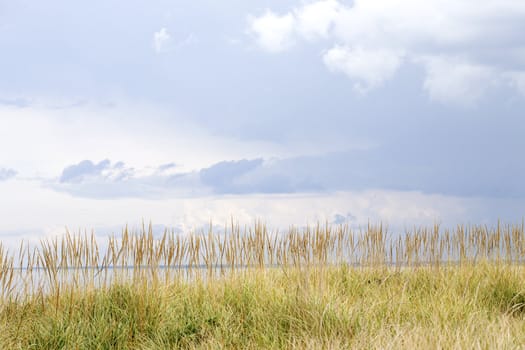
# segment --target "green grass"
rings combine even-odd
[[[242,229],[234,223],[223,235],[212,232],[180,235],[167,231],[156,237],[150,227],[139,232],[123,231],[121,237],[110,237],[106,245],[99,246],[94,234],[67,234],[33,244],[22,242],[18,251],[8,251],[0,243],[0,349],[267,349],[297,348],[408,349],[504,349],[521,348],[525,340],[525,227],[524,221],[520,225],[475,226],[458,225],[455,229],[443,229],[438,226],[416,228],[395,236],[380,224],[357,230],[344,226],[318,225],[301,229],[293,228],[283,233],[271,232],[261,223]]]
[[[287,269],[253,269],[224,278],[209,280],[180,281],[152,288],[146,284],[113,285],[107,288],[80,290],[76,288],[17,302],[5,303],[0,313],[0,349],[134,349],[223,348],[253,349],[266,348],[378,348],[456,348],[505,349],[520,348],[525,342],[525,267],[500,263],[489,262],[459,266],[413,268],[354,268],[346,267]]]

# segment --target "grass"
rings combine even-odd
[[[106,349],[335,348],[370,349],[427,348],[450,349],[456,348],[503,349],[520,348],[525,342],[525,305],[524,226],[520,225],[474,226],[444,230],[437,226],[416,229],[397,236],[391,235],[381,224],[354,231],[344,226],[318,226],[301,230],[293,228],[284,234],[271,233],[261,224],[242,230],[234,224],[224,236],[210,232],[184,236],[167,232],[155,238],[150,228],[136,234],[124,230],[122,236],[110,238],[105,248],[101,248],[93,235],[67,235],[42,242],[36,246],[23,243],[17,252],[11,253],[0,247],[0,349]]]
[[[64,293],[57,302],[52,294],[37,301],[7,304],[0,313],[0,343],[2,348],[17,349],[98,349],[253,348],[379,348],[482,348],[519,348],[525,341],[525,267],[484,263],[435,269],[430,267],[403,269],[334,267],[321,270],[252,270],[241,275],[208,281],[180,282],[154,289],[135,284],[115,285],[108,289],[84,291],[72,290]]]

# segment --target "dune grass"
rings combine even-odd
[[[150,228],[132,234],[126,228],[120,238],[111,237],[105,246],[101,247],[93,235],[66,235],[43,241],[38,245],[23,243],[17,252],[8,252],[0,246],[0,349],[173,349],[346,348],[359,349],[454,348],[505,349],[520,348],[525,341],[525,236],[522,225],[473,226],[444,230],[437,225],[392,235],[380,224],[354,232],[346,226],[318,226],[301,230],[292,228],[287,233],[270,233],[262,223],[243,230],[232,224],[230,231],[221,234],[207,233],[180,235],[168,232],[156,237]]]
[[[318,269],[262,270],[256,269],[222,279],[181,282],[152,289],[140,284],[115,285],[107,289],[75,290],[66,291],[60,296],[50,295],[27,302],[6,304],[0,313],[0,347],[7,349],[99,349],[253,348],[352,348],[356,349],[415,348],[461,348],[500,349],[518,348],[525,343],[525,267],[505,264],[481,263],[480,264],[434,268],[352,268],[345,266]]]

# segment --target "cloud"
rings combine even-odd
[[[356,81],[354,87],[358,92],[365,93],[374,88],[381,86],[386,81],[390,79],[398,69],[402,62],[403,54],[392,50],[379,49],[373,50],[367,50],[360,47],[352,48],[337,45],[323,55],[323,60],[328,69],[334,72],[342,72],[350,78]]]
[[[523,91],[520,74],[524,73],[522,26],[525,19],[525,2],[511,0],[486,0],[481,3],[475,0],[430,0],[426,1],[406,0],[356,0],[350,3],[334,0],[321,0],[303,3],[282,14],[276,14],[269,10],[259,16],[250,16],[250,25],[257,24],[255,40],[263,50],[274,52],[290,49],[292,45],[281,43],[321,41],[328,49],[323,56],[323,61],[329,70],[342,73],[354,81],[356,90],[362,92],[381,87],[385,81],[392,79],[402,63],[423,66],[426,73],[422,86],[432,100],[442,103],[450,103],[458,105],[472,105],[481,99],[490,89],[505,86],[512,86],[518,93]],[[287,25],[276,25],[277,20]],[[443,74],[447,69],[450,74]]]
[[[267,194],[247,196],[239,195],[214,195],[196,198],[187,197],[152,200],[139,198],[126,200],[108,199],[103,201],[86,198],[82,200],[44,188],[34,181],[15,181],[0,184],[0,210],[4,218],[0,223],[0,235],[9,234],[1,240],[14,241],[13,248],[23,235],[24,239],[41,238],[42,234],[51,235],[63,233],[66,226],[73,232],[95,229],[97,237],[113,232],[117,234],[127,222],[131,228],[140,227],[142,219],[174,228],[178,231],[187,233],[193,229],[199,229],[213,220],[213,225],[223,225],[229,223],[232,216],[242,224],[250,226],[258,218],[272,227],[285,229],[292,225],[301,225],[332,222],[338,214],[346,218],[351,226],[366,226],[369,221],[374,223],[381,219],[391,230],[396,228],[402,231],[406,225],[431,224],[444,219],[451,225],[467,221],[482,223],[488,218],[494,223],[499,218],[506,220],[520,220],[523,206],[521,202],[504,201],[492,199],[481,200],[474,198],[464,198],[408,192],[375,190],[305,194]],[[31,220],[27,219],[30,212]]]
[[[0,105],[10,106],[15,107],[22,108],[27,107],[31,105],[31,101],[27,99],[19,97],[15,98],[0,98]]]
[[[7,182],[0,182],[0,212],[4,215],[0,225],[0,234],[3,242],[11,241],[15,250],[21,238],[38,240],[43,234],[52,235],[63,233],[66,226],[73,232],[94,228],[97,235],[101,236],[113,232],[117,234],[127,222],[131,228],[140,227],[143,220],[176,228],[176,232],[188,232],[193,229],[199,229],[212,221],[215,226],[229,223],[232,216],[242,224],[250,226],[257,219],[269,224],[271,228],[287,228],[291,225],[302,225],[329,222],[334,222],[340,214],[353,227],[366,227],[367,223],[382,220],[388,227],[390,233],[400,231],[409,226],[439,222],[447,226],[470,222],[494,224],[499,219],[509,222],[521,221],[523,213],[523,200],[492,198],[469,198],[422,193],[415,191],[367,190],[288,194],[220,195],[209,195],[197,197],[179,197],[154,199],[146,198],[121,199],[106,197],[103,202],[96,197],[75,198],[60,192],[50,190],[34,180],[17,179]]]
[[[154,33],[153,38],[153,47],[156,53],[161,54],[159,53],[165,52],[168,46],[171,41],[171,36],[166,28],[161,28],[160,30]]]
[[[524,96],[525,96],[525,71],[523,72],[509,72],[508,75],[509,78],[512,86],[517,90]]]
[[[281,16],[277,15],[268,9],[264,14],[258,17],[248,16],[249,33],[253,35],[258,45],[266,51],[274,53],[284,51],[293,45],[294,18],[292,14],[288,14]]]
[[[152,167],[132,168],[121,162],[114,163],[108,160],[97,162],[86,160],[65,168],[60,177],[48,180],[45,185],[50,188],[79,197],[104,199],[113,198],[144,198],[157,199],[232,194],[238,195],[312,193],[327,193],[337,191],[363,191],[373,189],[396,191],[415,191],[432,194],[500,198],[525,198],[525,185],[514,175],[525,172],[525,164],[507,155],[509,148],[518,149],[523,145],[512,137],[497,144],[487,143],[485,134],[454,134],[455,130],[449,130],[445,127],[434,134],[421,135],[410,143],[389,144],[372,148],[294,157],[241,159],[234,161],[222,161],[200,169],[191,171],[184,170],[170,163]],[[430,140],[446,136],[448,140],[436,148]],[[488,161],[492,166],[486,167]]]
[[[197,174],[193,172],[178,173],[175,163],[163,164],[159,166],[137,169],[128,166],[122,161],[114,163],[106,159],[96,163],[90,160],[84,160],[76,164],[68,166],[63,170],[61,175],[57,180],[50,179],[45,181],[46,186],[60,192],[65,192],[77,197],[103,199],[128,198],[160,198],[195,195],[202,195],[206,190],[200,182]]]
[[[122,162],[113,163],[109,160],[105,160],[95,163],[89,160],[82,161],[77,164],[66,167],[57,181],[51,180],[47,181],[46,185],[52,189],[79,197],[104,199],[117,198],[145,198],[196,197],[217,194],[291,193],[314,188],[306,183],[304,178],[299,178],[297,182],[292,180],[293,173],[288,173],[275,166],[275,161],[265,161],[261,158],[248,160],[244,159],[233,161],[222,161],[194,172],[178,172],[176,167],[173,163],[165,164],[155,167],[137,169],[128,167]]]
[[[176,163],[172,163],[163,164],[158,167],[158,171],[162,173],[168,172],[176,168],[177,167]]]
[[[477,145],[472,141],[472,147],[462,144],[449,146],[445,153],[442,149],[428,150],[422,145],[423,150],[413,149],[412,144],[380,147],[373,149],[328,153],[317,155],[276,159],[230,162],[214,167],[213,181],[208,181],[208,185],[212,184],[215,193],[245,194],[268,193],[323,193],[337,191],[363,191],[373,189],[400,191],[417,191],[425,193],[460,196],[471,196],[500,198],[525,197],[525,186],[516,179],[512,174],[525,172],[525,165],[517,161],[510,161],[500,154],[506,150],[486,149]],[[491,159],[491,169],[486,168],[486,159]],[[421,159],[417,154],[422,151],[428,158]],[[475,152],[481,156],[472,157]]]
[[[298,35],[307,39],[308,40],[312,40],[324,38],[328,38],[333,26],[333,19],[337,17],[343,6],[334,0],[327,0],[307,3],[302,7],[297,9],[293,13],[297,23],[296,30]]]
[[[85,176],[95,175],[99,175],[109,162],[108,160],[103,161],[95,165],[91,160],[84,160],[77,164],[69,166],[64,169],[60,178],[60,183],[70,183],[81,182]]]
[[[332,220],[331,223],[334,224],[338,225],[347,224],[351,222],[356,221],[357,219],[355,216],[350,213],[348,213],[345,215],[343,215],[338,213],[334,215]]]
[[[499,78],[497,73],[490,67],[468,62],[461,59],[446,57],[430,57],[422,60],[427,72],[423,86],[430,98],[436,101],[447,103],[463,105],[473,105],[481,99],[489,89],[497,86]]]
[[[5,181],[14,177],[18,174],[17,173],[15,170],[11,169],[4,168],[0,168],[0,181]]]
[[[220,162],[208,168],[203,169],[199,172],[201,181],[205,186],[209,186],[219,193],[227,193],[236,192],[236,182],[239,177],[261,166],[264,160],[260,159],[248,160],[245,159],[237,161],[228,161]]]
[[[110,181],[120,181],[129,178],[133,173],[133,169],[128,169],[124,167],[124,163],[118,161],[116,164],[112,165],[110,161],[107,159],[96,164],[89,160],[85,160],[75,165],[72,165],[65,168],[62,173],[59,180],[60,183],[79,183],[95,181],[102,179]]]

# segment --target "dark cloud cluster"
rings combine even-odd
[[[211,187],[218,193],[231,193],[242,192],[243,183],[238,180],[244,175],[254,171],[263,164],[263,159],[248,160],[245,159],[237,161],[225,161],[215,164],[208,168],[203,169],[199,172],[201,181],[202,181],[203,185]]]
[[[221,162],[194,172],[170,173],[165,171],[175,165],[161,165],[147,175],[141,175],[121,162],[114,164],[107,160],[97,163],[87,160],[65,168],[54,188],[80,196],[96,198],[194,196],[213,194],[300,193],[310,192],[359,191],[375,189],[410,191],[458,196],[469,196],[511,198],[525,197],[525,184],[517,174],[525,174],[525,165],[517,159],[511,160],[502,156],[506,149],[472,149],[476,145],[444,145],[442,150],[433,152],[412,147],[408,144],[370,149],[330,153],[319,155],[267,160],[261,158]],[[4,177],[14,174],[4,171]]]
[[[107,159],[97,163],[90,160],[84,160],[76,164],[68,166],[63,170],[61,176],[55,181],[48,182],[49,186],[57,191],[66,192],[78,197],[102,199],[125,198],[163,198],[173,196],[187,196],[195,193],[195,174],[190,173],[178,174],[170,174],[170,171],[177,167],[174,163],[164,164],[149,170],[144,174],[122,162],[113,163]]]
[[[96,177],[101,176],[103,171],[108,169],[111,165],[110,161],[106,159],[96,164],[89,160],[84,160],[77,164],[68,166],[64,169],[60,178],[60,183],[80,183],[84,181],[90,177]]]

